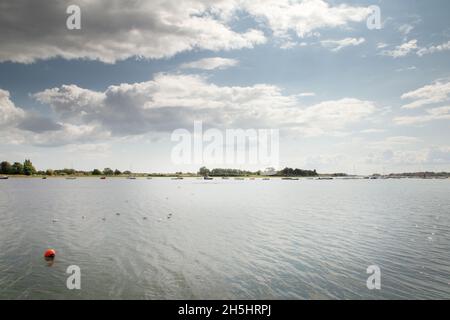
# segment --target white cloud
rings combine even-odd
[[[87,142],[91,139],[107,138],[110,134],[97,125],[91,124],[60,123],[56,123],[51,119],[26,111],[18,107],[10,100],[10,96],[8,91],[0,89],[0,132],[3,137],[3,142],[15,144],[47,145],[49,146],[66,144],[72,142]],[[78,103],[82,104],[84,98],[82,94],[72,100],[74,104]],[[54,98],[63,104],[66,104],[70,108],[74,107],[60,96]]]
[[[158,1],[132,1],[84,0],[79,2],[81,9],[81,30],[68,30],[65,25],[66,9],[72,2],[68,0],[38,2],[30,0],[16,0],[12,3],[4,4],[0,13],[0,42],[2,46],[0,53],[0,62],[9,61],[24,63],[31,63],[37,60],[59,57],[66,59],[88,59],[111,63],[133,57],[155,59],[170,57],[181,52],[196,50],[206,50],[215,51],[251,48],[266,42],[267,38],[261,30],[270,28],[275,38],[285,39],[292,31],[299,37],[318,34],[318,30],[326,28],[348,28],[351,23],[364,22],[371,11],[366,7],[354,6],[345,4],[333,5],[323,0],[305,0],[301,1],[279,0],[220,0],[212,2],[201,0],[180,1],[176,0]],[[260,30],[252,29],[235,31],[231,26],[231,22],[239,18],[238,14],[243,12],[258,23]],[[281,45],[286,48],[293,45],[293,41]]]
[[[72,2],[68,0],[36,2],[29,0],[17,0],[13,3],[3,5],[0,14],[0,42],[2,46],[0,53],[0,61],[11,61],[25,63],[33,62],[38,59],[47,59],[57,57],[68,59],[91,59],[111,63],[132,57],[157,58],[170,57],[180,52],[201,49],[215,51],[248,48],[264,43],[266,39],[262,31],[251,29],[240,32],[233,31],[224,18],[236,9],[236,3],[231,0],[224,0],[212,3],[199,0],[183,1],[131,1],[85,0],[80,2],[81,12],[81,30],[68,30],[65,25],[66,9]]]
[[[63,85],[59,88],[52,88],[36,94],[34,96],[36,100],[44,104],[49,104],[53,107],[54,111],[64,116],[70,117],[74,114],[80,114],[96,111],[100,106],[105,97],[103,93],[99,93],[91,90],[83,89],[75,85]]]
[[[426,114],[414,116],[401,116],[394,118],[394,123],[401,125],[410,125],[423,124],[431,121],[440,120],[450,120],[450,106],[434,108],[426,110]]]
[[[218,57],[214,57],[212,58],[206,58],[191,62],[182,64],[181,68],[198,69],[209,70],[220,69],[224,69],[235,66],[240,62],[238,60]]]
[[[4,90],[0,89],[0,123],[1,129],[15,125],[24,118],[25,112],[21,109],[16,107],[10,99],[10,95],[9,91]]]
[[[405,100],[413,100],[413,101],[402,106],[402,109],[414,109],[426,106],[450,101],[450,81],[446,80],[438,80],[433,83],[422,87],[413,91],[407,92],[400,97]],[[394,123],[400,125],[413,125],[422,124],[437,120],[450,120],[450,106],[439,106],[441,107],[436,107],[425,110],[425,114],[410,116],[398,116],[393,119]]]
[[[283,113],[279,115],[282,118],[287,118],[295,129],[306,136],[312,136],[329,135],[340,136],[347,134],[341,131],[351,124],[357,123],[365,119],[376,111],[376,107],[374,103],[370,101],[364,101],[352,98],[343,98],[345,99],[326,101],[298,110]]]
[[[90,142],[111,137],[122,137],[159,132],[169,132],[178,128],[191,128],[193,121],[203,121],[205,127],[228,128],[277,128],[296,131],[304,136],[333,135],[341,135],[346,127],[364,120],[376,110],[374,103],[351,98],[327,101],[312,105],[302,105],[298,100],[303,96],[311,96],[313,93],[302,93],[295,95],[284,95],[280,87],[264,84],[257,84],[250,86],[219,86],[209,82],[203,76],[178,74],[157,74],[154,79],[146,82],[110,86],[103,92],[97,92],[70,85],[45,90],[34,95],[40,102],[50,105],[53,111],[53,117],[60,120],[64,137],[72,137],[78,141]],[[69,138],[58,139],[58,130],[47,133],[49,143],[70,143]],[[92,133],[92,141],[84,138]]]
[[[450,81],[439,80],[430,85],[427,85],[416,90],[404,94],[400,97],[405,100],[407,99],[415,101],[408,104],[402,106],[402,108],[407,109],[412,109],[421,107],[430,104],[438,103],[443,102],[449,100],[450,90]]]
[[[379,54],[386,56],[390,56],[395,58],[404,57],[414,52],[420,57],[426,55],[450,50],[450,41],[435,46],[423,47],[417,45],[418,41],[415,39],[409,41],[397,46],[391,50],[384,50]],[[383,43],[379,43],[377,47],[378,49],[382,49],[388,46]]]
[[[417,43],[417,39],[414,39],[395,47],[393,50],[385,50],[381,51],[381,55],[389,56],[395,58],[403,57],[418,49]]]
[[[313,34],[315,30],[326,28],[346,27],[353,22],[363,22],[370,13],[369,7],[360,7],[343,4],[334,6],[322,0],[307,0],[301,1],[279,0],[252,0],[250,1],[244,1],[244,7],[251,15],[267,23],[276,36],[286,36],[289,31],[293,31],[300,37],[304,37]]]
[[[320,43],[325,47],[330,49],[335,52],[339,51],[344,48],[350,46],[357,46],[365,42],[365,38],[344,38],[346,39],[336,40],[322,40]]]
[[[422,48],[421,49],[417,51],[417,55],[422,56],[429,54],[432,54],[438,52],[446,51],[450,50],[450,41],[447,42],[436,46],[433,46]]]

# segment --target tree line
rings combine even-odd
[[[280,171],[278,171],[277,175],[282,176],[289,176],[308,177],[316,176],[318,175],[316,171],[317,170],[305,170],[294,168],[296,169],[286,167]]]
[[[15,162],[12,164],[6,161],[2,161],[0,164],[0,173],[2,174],[15,175],[26,175],[28,176],[36,174],[36,170],[32,163],[29,159],[26,159],[23,163],[17,162]]]
[[[235,177],[239,176],[264,175],[266,174],[260,170],[254,172],[250,171],[241,170],[235,169],[227,169],[219,168],[209,169],[205,167],[201,167],[198,172],[199,175],[204,176],[226,176]],[[275,172],[270,175],[275,176],[288,176],[309,177],[318,176],[317,170],[308,170],[288,168],[287,167],[283,169]]]
[[[98,176],[103,175],[108,176],[129,175],[133,173],[129,171],[122,172],[117,169],[106,168],[102,170],[96,169],[91,170],[93,171],[79,171],[72,169],[67,169],[69,168],[55,170],[51,169],[47,169],[46,171],[39,171],[35,168],[30,160],[26,159],[23,163],[17,162],[11,163],[7,161],[2,161],[0,164],[0,174],[5,175],[27,175],[25,176],[38,175],[56,176],[65,175],[96,175]]]

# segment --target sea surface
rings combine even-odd
[[[76,180],[49,178],[0,180],[0,299],[450,299],[450,180],[405,179],[401,180],[302,180],[297,181],[273,180],[219,180],[206,181],[195,179],[173,180],[162,178],[132,180],[117,178],[108,179],[80,178]],[[66,285],[68,277],[67,268],[73,264],[80,268],[81,289],[69,290]],[[366,284],[368,266],[379,266],[381,289],[369,290]],[[44,260],[43,253],[48,248],[56,249],[57,255],[52,264]]]

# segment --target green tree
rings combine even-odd
[[[46,171],[46,175],[51,176],[53,176],[54,172],[52,169],[47,169]]]
[[[205,167],[201,167],[198,172],[198,174],[204,176],[208,176],[210,172],[210,170]]]
[[[21,163],[17,162],[15,162],[12,166],[11,170],[11,174],[23,174],[23,165]]]
[[[116,169],[114,172],[115,175],[121,175],[122,174],[120,170]]]
[[[74,169],[70,169],[67,168],[63,169],[63,172],[68,175],[74,175],[76,173]]]
[[[0,167],[0,173],[3,174],[10,174],[12,170],[12,167],[10,163],[6,161],[2,161],[4,162],[1,162]]]
[[[104,174],[105,175],[109,175],[107,176],[112,175],[114,174],[114,171],[113,170],[109,168],[105,168],[103,172]]]
[[[102,173],[100,170],[96,169],[95,168],[92,172],[92,175],[101,175]]]
[[[24,161],[23,168],[23,173],[28,176],[32,175],[36,173],[36,169],[34,167],[32,163],[29,159],[27,159]]]

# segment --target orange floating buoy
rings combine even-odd
[[[47,258],[54,258],[56,254],[56,251],[53,249],[47,249],[44,254],[44,257]]]

